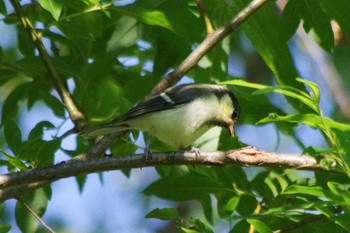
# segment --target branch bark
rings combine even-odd
[[[143,154],[118,157],[99,158],[87,160],[76,160],[72,162],[63,163],[51,166],[24,171],[0,175],[0,201],[20,196],[26,191],[28,191],[39,188],[59,179],[71,177],[91,173],[129,168],[137,168],[158,166],[181,165],[205,165],[218,166],[229,165],[274,167],[283,168],[290,168],[308,170],[320,170],[336,172],[323,167],[312,157],[302,154],[281,154],[264,152],[253,147],[246,147],[228,151],[202,152],[198,155],[194,152],[188,151],[182,152],[156,153],[152,155],[152,158],[145,160]]]

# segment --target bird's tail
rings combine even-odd
[[[96,137],[104,135],[113,133],[114,132],[118,132],[131,129],[130,128],[129,125],[125,124],[108,123],[106,124],[88,129],[80,133],[80,135],[84,137],[85,139],[96,138]]]

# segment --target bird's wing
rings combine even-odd
[[[153,112],[166,110],[171,109],[183,104],[188,103],[198,98],[203,96],[212,94],[205,84],[200,85],[182,85],[167,89],[166,91],[158,95],[141,102],[127,112],[125,114],[114,120],[114,123],[119,122],[121,123],[136,117]]]

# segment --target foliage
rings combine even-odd
[[[338,172],[304,172],[269,168],[253,170],[235,166],[220,167],[184,166],[158,167],[159,179],[145,189],[142,194],[179,203],[186,201],[197,201],[203,208],[199,211],[192,211],[189,216],[182,215],[174,207],[152,209],[146,217],[175,221],[180,232],[213,232],[217,229],[223,228],[230,232],[272,232],[277,230],[299,232],[350,232],[350,167],[350,125],[346,122],[350,119],[339,106],[337,100],[344,92],[332,89],[332,84],[321,90],[319,84],[324,82],[321,75],[316,72],[305,74],[297,63],[298,59],[317,60],[321,58],[307,53],[308,58],[295,55],[302,41],[310,39],[326,52],[330,66],[337,68],[335,76],[328,79],[343,83],[342,88],[350,87],[348,62],[350,26],[348,18],[350,4],[349,0],[288,0],[284,8],[271,1],[256,12],[235,32],[213,48],[186,76],[198,83],[226,83],[240,101],[242,111],[238,126],[238,136],[250,134],[239,130],[241,126],[275,125],[277,131],[295,142],[300,152],[311,154],[324,166]],[[125,111],[146,96],[152,89],[171,69],[175,68],[208,36],[202,15],[194,0],[184,1],[177,0],[147,1],[40,0],[28,2],[20,1],[25,14],[40,34],[61,80],[70,92],[75,103],[91,125],[107,122]],[[3,132],[0,137],[1,166],[9,172],[20,171],[54,164],[57,151],[73,157],[88,149],[90,145],[79,137],[75,137],[75,151],[63,147],[63,141],[72,135],[62,133],[63,125],[70,120],[66,107],[62,102],[31,38],[8,2],[0,0],[0,13],[5,24],[14,29],[16,36],[8,46],[0,40],[1,125]],[[43,216],[52,194],[49,186],[19,198],[15,208],[15,217],[19,228],[24,232],[36,232],[39,222],[30,215],[23,201],[39,216]],[[226,24],[251,1],[245,0],[203,0],[205,11],[215,29]],[[317,130],[326,143],[321,149],[318,145],[307,144],[295,126],[304,125]],[[52,112],[54,116],[33,124],[25,120],[30,111],[37,105]],[[211,144],[211,150],[224,150],[237,148],[243,144],[222,133],[218,143]],[[128,136],[110,149],[116,155],[133,154],[137,150]],[[12,227],[5,220],[0,222],[0,232],[8,232]],[[342,43],[334,40],[336,35],[335,24],[341,29]],[[331,107],[331,112],[323,114],[322,101]],[[242,64],[243,75],[237,74],[238,64]],[[78,179],[80,187],[84,186],[84,178]],[[332,99],[327,99],[326,92],[332,92]],[[301,37],[301,29],[310,37]],[[266,140],[265,135],[260,135],[261,140]],[[156,141],[154,148],[161,148]],[[6,214],[3,205],[1,215]]]

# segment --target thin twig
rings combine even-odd
[[[159,166],[180,165],[205,165],[220,166],[233,164],[243,166],[260,166],[298,169],[307,170],[318,170],[330,172],[338,172],[334,170],[329,170],[319,165],[315,159],[307,155],[299,154],[278,154],[265,152],[252,147],[246,147],[229,151],[201,152],[200,155],[190,151],[163,153],[154,153],[151,159],[145,160],[143,154],[104,158],[100,158],[63,163],[51,166],[7,174],[0,175],[0,201],[21,195],[26,189],[31,190],[41,187],[51,182],[61,179],[85,174],[113,170]],[[19,191],[15,192],[18,185]]]
[[[46,224],[39,215],[35,213],[27,203],[19,199],[18,202],[19,200],[30,213],[33,217],[37,219],[49,232],[54,233],[56,232]]]
[[[87,124],[84,115],[79,111],[72,98],[70,94],[62,82],[60,77],[57,72],[45,47],[42,41],[41,36],[34,28],[30,20],[26,17],[22,8],[19,1],[14,0],[10,0],[11,3],[15,10],[15,12],[20,22],[28,33],[34,45],[38,51],[40,58],[48,73],[52,79],[55,87],[61,99],[69,113],[71,119],[74,123],[76,128],[79,130],[83,129],[86,124]]]

